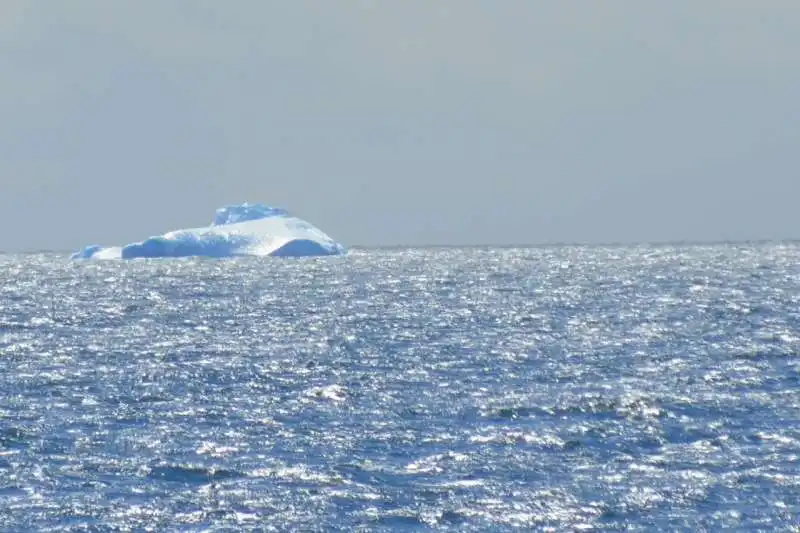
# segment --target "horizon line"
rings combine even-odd
[[[349,250],[371,250],[424,249],[455,249],[459,248],[476,249],[496,248],[509,249],[519,248],[519,249],[575,247],[616,247],[659,246],[706,246],[760,244],[800,244],[800,238],[786,238],[780,239],[760,238],[756,239],[696,240],[664,240],[642,241],[600,241],[596,242],[564,241],[559,241],[535,243],[513,243],[491,244],[486,243],[468,244],[446,244],[438,243],[416,244],[356,244],[344,246]],[[72,254],[75,249],[29,249],[16,251],[0,250],[0,255]]]

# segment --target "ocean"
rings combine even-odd
[[[357,249],[343,257],[307,259],[250,258],[71,261],[63,254],[0,255],[0,531],[713,531],[800,531],[800,243],[588,247]]]

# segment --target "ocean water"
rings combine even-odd
[[[0,256],[0,531],[618,531],[791,530],[800,524],[800,244],[743,245],[356,250],[346,257],[311,259],[164,260],[75,262],[54,254]]]

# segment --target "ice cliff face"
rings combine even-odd
[[[73,254],[73,259],[121,259],[200,256],[207,257],[229,257],[242,255],[296,257],[335,255],[346,253],[345,248],[308,222],[290,215],[286,210],[259,204],[245,203],[218,208],[210,226],[198,228],[176,230],[138,242],[119,247],[88,246]]]

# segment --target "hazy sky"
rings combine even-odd
[[[283,206],[345,244],[455,244],[800,238],[800,4],[797,0],[641,1],[425,0],[258,0],[214,1],[2,0],[0,8],[0,250],[71,249],[88,243],[123,244],[172,229],[209,224],[215,208],[231,202],[254,201]]]

